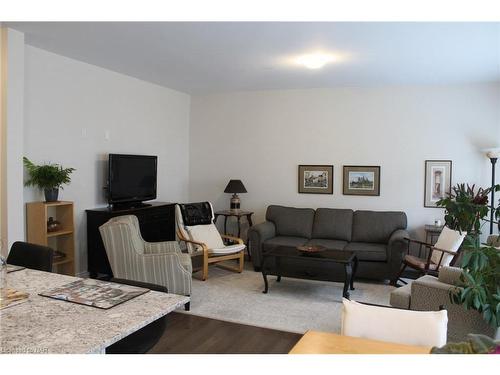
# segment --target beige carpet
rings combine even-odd
[[[215,267],[210,267],[209,278],[203,282],[196,273],[193,279],[193,292],[191,298],[191,314],[222,320],[263,327],[299,333],[303,333],[308,330],[317,330],[331,332],[340,332],[340,317],[343,283],[335,283],[283,278],[279,284],[274,276],[268,277],[269,283],[269,294],[262,294],[264,284],[261,273],[254,272],[248,265],[242,274],[235,273]],[[395,287],[379,283],[365,281],[354,283],[355,290],[351,292],[351,300],[388,305],[390,293]]]

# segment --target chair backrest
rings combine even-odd
[[[7,258],[7,263],[32,269],[49,272],[52,272],[53,258],[54,250],[49,247],[18,241],[13,243],[13,244]]]
[[[134,269],[134,257],[144,253],[144,241],[140,233],[140,229],[137,217],[133,215],[125,215],[112,218],[99,228],[109,262],[114,276],[118,278],[126,278],[130,276],[131,269]]]
[[[345,299],[343,299],[343,303],[341,333],[343,335],[410,345],[425,346],[442,346],[446,344],[448,319],[446,310],[436,311],[415,311],[382,306],[367,305]]]
[[[440,234],[436,243],[434,246],[438,249],[442,249],[457,253],[461,246],[466,236],[467,232],[460,232],[449,228],[445,226]],[[453,255],[434,250],[431,256],[431,261],[435,264],[442,266],[448,266],[452,261],[454,257]]]
[[[193,241],[205,243],[209,249],[216,249],[223,248],[224,244],[219,232],[213,222],[214,217],[212,204],[209,202],[201,202],[199,203],[177,204],[175,208],[176,216],[176,230],[185,238]],[[189,253],[193,253],[201,250],[199,246],[196,246],[188,242],[186,245]],[[187,225],[185,219],[190,220],[188,223],[193,225]]]

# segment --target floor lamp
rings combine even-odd
[[[496,150],[491,150],[487,152],[486,156],[490,159],[492,166],[492,184],[491,197],[490,216],[491,214],[490,221],[490,235],[493,234],[494,219],[495,197],[495,193],[494,189],[495,183],[495,166],[497,161],[500,156],[500,149],[494,149]]]

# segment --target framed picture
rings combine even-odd
[[[380,194],[380,166],[343,166],[343,194],[346,195],[379,196]]]
[[[333,165],[299,165],[298,170],[298,193],[324,194],[333,194]]]
[[[425,188],[424,207],[437,207],[436,202],[445,197],[451,192],[452,170],[452,160],[425,160]]]

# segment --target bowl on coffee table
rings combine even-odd
[[[304,254],[313,254],[321,252],[327,249],[326,248],[326,247],[319,245],[301,245],[303,246],[298,246],[297,249],[300,252]]]

